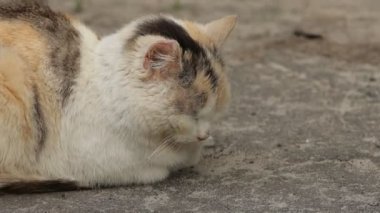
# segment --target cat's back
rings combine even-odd
[[[38,19],[38,16],[33,18],[31,17],[31,13],[26,10],[32,10],[32,4],[22,4],[21,5],[22,1],[5,1],[0,3],[0,48],[4,50],[12,51],[18,55],[23,59],[24,63],[28,64],[31,70],[35,71],[41,63],[41,58],[44,57],[44,51],[47,49],[46,44],[44,41],[44,36],[33,27],[30,21],[33,19]],[[36,4],[34,7],[38,6]]]
[[[0,2],[0,48],[8,48],[18,54],[28,67],[28,73],[25,75],[31,75],[32,81],[43,81],[50,90],[54,90],[57,94],[57,99],[63,103],[69,97],[74,80],[80,68],[80,34],[74,26],[73,22],[70,18],[63,14],[52,11],[48,6],[36,0],[6,0]],[[52,72],[45,72],[49,70]]]
[[[5,159],[0,162],[0,170],[6,163],[20,161],[24,153],[30,160],[30,155],[37,157],[45,148],[50,141],[57,141],[59,137],[59,126],[62,110],[70,98],[75,82],[80,70],[82,35],[75,21],[63,14],[54,12],[47,6],[36,0],[0,0],[0,134],[0,158]],[[28,147],[22,149],[25,153],[14,151],[8,153],[19,153],[15,156],[1,152],[1,150],[19,149],[21,144]]]

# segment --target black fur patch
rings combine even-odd
[[[192,39],[185,29],[171,20],[163,17],[151,20],[145,22],[139,26],[138,25],[136,36],[155,35],[163,36],[170,39],[176,40],[184,51],[189,51],[196,55],[205,55],[203,48],[195,41]]]
[[[37,141],[38,143],[36,153],[37,151],[37,155],[40,153],[44,146],[46,139],[47,132],[47,128],[44,117],[43,112],[42,112],[39,98],[39,94],[37,89],[35,86],[33,89],[34,95],[33,114],[35,121],[36,125],[37,137]]]
[[[207,73],[205,73],[210,79],[213,88],[214,90],[217,86],[218,79],[212,67],[205,51],[198,42],[195,41],[187,32],[184,28],[173,21],[167,18],[163,17],[157,17],[157,18],[149,20],[143,23],[137,27],[136,34],[131,40],[135,40],[138,36],[156,35],[175,40],[178,42],[182,49],[184,55],[186,52],[191,53],[191,58],[183,58],[183,69],[181,73],[180,71],[179,78],[180,82],[183,87],[187,88],[191,86],[198,73],[197,74],[198,70],[203,70]]]
[[[215,89],[217,85],[218,79],[218,78],[215,73],[215,72],[211,66],[210,64],[208,67],[206,67],[205,73],[206,75],[209,79],[211,83],[213,89]]]
[[[199,57],[194,56],[190,58],[184,57],[182,63],[183,61],[183,69],[179,74],[179,82],[182,87],[187,88],[191,87],[197,75],[198,65],[200,63],[195,61],[200,59],[199,58]]]
[[[42,193],[57,192],[68,191],[72,191],[81,189],[85,189],[78,186],[78,185],[75,181],[59,180],[47,180],[41,181],[43,180],[39,181],[23,181],[5,184],[4,186],[0,187],[0,194],[23,194]]]

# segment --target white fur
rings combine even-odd
[[[140,71],[135,69],[142,66],[139,61],[129,61],[128,58],[139,57],[144,57],[144,55],[127,56],[133,53],[125,53],[125,43],[130,36],[133,28],[136,23],[132,23],[121,31],[98,41],[92,32],[79,24],[75,26],[80,32],[82,36],[81,57],[81,71],[76,83],[73,94],[63,114],[61,125],[60,141],[42,153],[40,161],[39,170],[42,176],[54,178],[64,178],[76,180],[83,186],[126,184],[131,183],[149,183],[161,180],[167,177],[170,171],[178,168],[195,164],[200,160],[201,143],[183,143],[181,149],[175,151],[159,146],[163,140],[148,136],[161,127],[169,124],[161,119],[165,117],[169,118],[173,111],[165,98],[171,90],[165,84],[160,87],[152,87],[148,84],[142,85],[139,80]],[[191,128],[196,129],[188,136],[192,139],[200,132],[207,132],[209,126],[206,121],[202,121],[202,125],[190,124]],[[208,128],[203,131],[197,128]]]

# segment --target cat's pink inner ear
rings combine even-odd
[[[144,63],[143,65],[145,69],[161,70],[169,67],[174,64],[178,63],[179,55],[179,46],[177,42],[173,40],[163,40],[165,41],[160,41],[153,44],[148,50],[145,56]]]

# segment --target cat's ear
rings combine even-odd
[[[227,16],[223,18],[213,21],[205,25],[207,35],[213,40],[218,47],[221,47],[235,26],[236,25],[237,17],[236,15],[230,15],[232,16]]]
[[[169,70],[178,66],[179,66],[180,50],[179,44],[176,41],[172,40],[163,40],[155,42],[151,45],[145,55],[143,65],[146,70],[151,70],[164,71]]]

